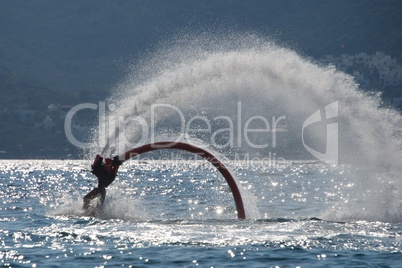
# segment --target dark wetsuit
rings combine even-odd
[[[98,179],[98,187],[94,188],[91,192],[84,196],[84,201],[83,208],[88,209],[91,200],[95,199],[100,194],[100,201],[102,205],[104,201],[106,194],[106,188],[113,182],[116,177],[118,169],[122,162],[118,158],[117,156],[112,159],[106,158],[104,165],[103,162],[103,158],[98,155],[97,156],[92,166],[91,174],[92,172]]]

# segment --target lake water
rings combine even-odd
[[[165,161],[131,161],[122,166],[116,180],[108,189],[104,207],[93,216],[86,216],[82,210],[82,197],[96,185],[96,180],[90,172],[90,162],[82,160],[47,161],[37,160],[1,160],[0,165],[0,248],[0,266],[25,267],[242,267],[402,267],[402,224],[394,217],[384,221],[373,221],[362,216],[369,208],[358,202],[361,194],[358,180],[348,166],[331,167],[317,162],[289,162],[272,165],[251,165],[241,162],[233,162],[229,165],[244,189],[244,200],[249,219],[239,221],[231,192],[224,179],[208,162],[199,160]]]

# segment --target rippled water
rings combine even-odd
[[[90,161],[67,161],[3,160],[0,164],[1,169],[0,214],[0,258],[2,266],[45,267],[55,266],[82,267],[122,266],[127,267],[170,267],[331,267],[400,267],[402,260],[402,224],[392,220],[383,222],[365,221],[360,218],[361,211],[371,208],[356,205],[360,195],[358,181],[350,167],[344,166],[333,168],[320,163],[304,162],[279,163],[274,166],[262,166],[236,162],[231,163],[231,168],[249,194],[246,198],[255,197],[259,215],[257,219],[237,220],[232,196],[224,180],[210,164],[203,161],[132,161],[121,167],[118,178],[108,189],[104,208],[92,217],[84,215],[81,209],[83,196],[94,187],[96,181],[89,171]],[[336,205],[349,202],[355,202],[351,207]],[[247,209],[253,209],[250,201]]]

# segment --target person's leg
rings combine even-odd
[[[89,203],[90,205],[91,200],[95,199],[99,194],[101,195],[100,198],[102,205],[103,203],[105,198],[106,192],[104,187],[100,188],[95,188],[90,192],[86,195],[84,196],[84,200],[83,209],[85,210],[89,208]]]
[[[99,190],[100,196],[100,200],[102,207],[103,205],[105,200],[106,194],[106,192],[105,187],[100,187],[102,188],[98,188]]]

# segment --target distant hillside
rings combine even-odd
[[[75,104],[79,102],[79,94],[69,94],[66,92],[58,92],[30,79],[16,75],[6,68],[0,66],[0,91],[3,95],[0,99],[0,158],[54,158],[77,157],[79,151],[66,141],[63,128],[64,118],[63,114],[50,110],[48,106],[57,105],[62,106]],[[47,118],[51,118],[51,124],[49,128],[46,128],[43,123]]]
[[[182,28],[226,28],[241,31],[251,31],[270,36],[308,56],[321,57],[328,54],[339,55],[343,53],[352,55],[361,52],[373,53],[377,51],[383,51],[389,55],[402,59],[402,2],[397,0],[391,1],[368,0],[364,1],[323,1],[319,0],[301,1],[261,1],[226,0],[202,1],[174,0],[99,1],[95,0],[71,1],[57,0],[41,0],[37,1],[0,1],[0,64],[6,67],[16,74],[31,78],[56,90],[76,91],[87,90],[96,92],[103,97],[111,86],[122,77],[127,62],[137,60],[139,56],[151,51],[158,42],[167,38]]]
[[[355,55],[361,52],[371,54],[381,51],[402,63],[402,1],[396,0],[380,1],[376,0],[350,1],[343,0],[331,1],[312,0],[306,1],[287,0],[281,1],[259,0],[254,1],[232,0],[212,0],[200,1],[178,0],[84,0],[76,1],[54,0],[39,0],[35,1],[0,1],[0,158],[55,158],[78,157],[79,151],[66,140],[63,125],[66,109],[79,103],[103,101],[113,86],[124,77],[128,64],[139,60],[150,53],[162,42],[183,31],[190,32],[200,30],[208,31],[221,30],[255,33],[272,38],[283,45],[294,49],[303,55],[319,59],[326,55],[338,57],[342,54]],[[385,95],[389,104],[401,94],[401,86],[387,88]],[[91,115],[83,115],[77,125],[77,130],[88,128]],[[362,80],[366,80],[365,69],[359,68]]]

